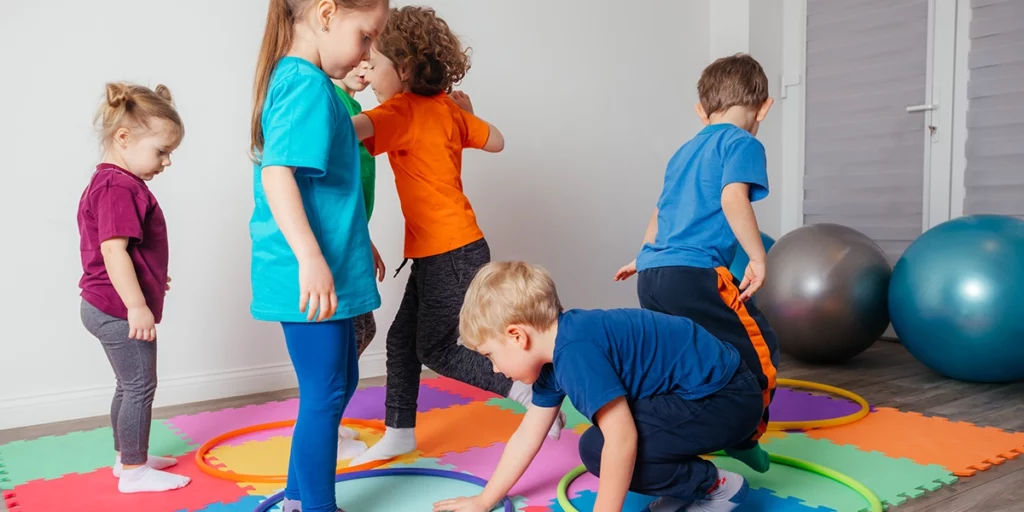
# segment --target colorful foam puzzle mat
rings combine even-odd
[[[151,454],[178,457],[178,464],[171,471],[189,476],[193,481],[183,489],[163,493],[119,494],[111,466],[114,456],[110,427],[0,444],[0,489],[10,512],[142,510],[149,512],[250,512],[269,496],[281,490],[282,484],[238,483],[204,474],[192,459],[200,445],[222,433],[250,425],[294,419],[299,401],[292,399],[155,420],[152,424]],[[821,464],[852,477],[870,488],[888,506],[897,506],[1024,453],[1024,434],[880,407],[857,423],[803,432],[768,432],[761,440],[768,451]],[[519,404],[444,377],[423,380],[418,403],[417,451],[393,461],[384,467],[420,467],[462,472],[488,479],[493,472],[507,442],[526,410]],[[752,489],[739,511],[863,511],[868,506],[858,494],[829,479],[776,464],[765,474],[756,474],[729,457],[711,458],[716,465],[745,475]],[[385,476],[338,483],[337,494],[340,507],[363,512],[431,510],[435,500],[478,492],[473,484],[435,477]],[[567,401],[563,408],[569,421],[559,440],[546,440],[532,465],[509,494],[518,512],[564,511],[555,498],[560,477],[580,464],[577,447],[580,436],[592,425]],[[252,474],[284,474],[292,433],[286,428],[252,433],[222,443],[211,450],[206,461],[223,471]],[[843,399],[792,389],[779,389],[771,408],[772,420],[797,421],[836,418],[855,412],[859,406]],[[380,421],[384,414],[384,387],[371,387],[358,390],[345,413],[345,417]],[[599,483],[596,477],[585,473],[568,488],[569,501],[580,512],[592,511]],[[655,498],[630,492],[624,511],[641,511]],[[372,446],[381,433],[359,429],[361,441]]]

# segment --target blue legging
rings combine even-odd
[[[338,428],[344,410],[356,390],[358,382],[358,366],[357,347],[352,319],[339,321],[316,323],[282,323],[288,351],[297,375],[299,391],[299,410],[292,441],[285,497],[294,500],[301,500],[303,512],[336,512],[335,481],[337,457]]]

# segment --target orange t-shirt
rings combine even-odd
[[[395,177],[395,182],[406,224],[404,258],[420,258],[441,254],[480,240],[483,236],[468,198],[464,195],[461,174],[463,148],[482,148],[489,138],[489,126],[477,117],[461,109],[444,93],[429,97],[403,92],[393,97],[374,109],[364,112],[374,124],[374,136],[363,141],[366,148],[374,156],[387,152]]]

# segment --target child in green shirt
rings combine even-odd
[[[336,91],[351,117],[363,112],[361,106],[354,97],[355,93],[365,90],[369,83],[364,79],[368,68],[368,62],[363,61],[341,80],[334,80]],[[359,147],[362,187],[366,209],[366,216],[368,222],[372,214],[374,203],[375,169],[375,159],[360,142]],[[372,310],[353,319],[357,343],[358,356],[362,354],[376,335],[376,325]],[[375,266],[375,271],[378,281],[384,281],[385,267],[375,245],[371,243]],[[356,432],[346,427],[339,427],[339,434],[343,443],[345,439],[353,439],[357,436]],[[339,457],[343,456],[339,451]]]
[[[368,84],[364,77],[368,69],[368,61],[362,61],[358,66],[348,73],[344,79],[334,81],[336,91],[351,116],[354,116],[362,112],[361,104],[353,97],[358,92],[364,91]],[[360,141],[359,148],[362,184],[366,207],[367,221],[371,216],[374,204],[375,168],[375,160]]]

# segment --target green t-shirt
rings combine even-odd
[[[374,204],[375,170],[375,160],[362,143],[359,144],[362,186],[366,208],[367,221],[369,220],[372,214]],[[350,96],[341,88],[335,85],[335,90],[345,106],[350,116],[354,116],[362,112],[361,106],[354,98]]]

